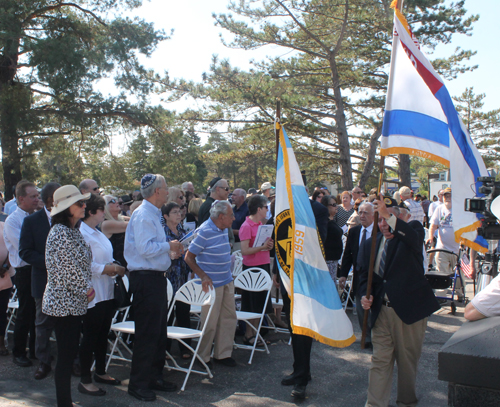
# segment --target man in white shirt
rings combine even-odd
[[[130,291],[133,296],[132,309],[135,321],[135,335],[129,386],[128,393],[139,400],[144,401],[153,401],[157,398],[153,390],[172,392],[178,388],[175,384],[165,381],[162,374],[166,356],[167,334],[167,301],[166,290],[167,286],[166,273],[171,264],[170,252],[174,258],[180,257],[182,250],[182,244],[175,240],[167,243],[165,232],[160,222],[161,208],[166,202],[168,195],[167,185],[164,177],[159,174],[146,174],[141,181],[141,193],[144,198],[143,203],[133,212],[126,231],[124,250],[124,254],[130,274]]]
[[[423,226],[424,220],[425,215],[422,207],[419,202],[413,200],[411,196],[412,192],[410,188],[406,186],[404,186],[399,189],[401,200],[405,203],[411,214],[411,221],[415,220],[419,221]]]
[[[436,249],[443,249],[458,254],[460,247],[459,243],[455,241],[455,237],[451,210],[452,204],[451,188],[447,188],[443,191],[444,203],[435,210],[430,221],[429,237],[426,243],[430,243],[437,230],[437,238]],[[438,272],[445,274],[452,274],[457,261],[457,256],[453,254],[442,252],[437,252],[435,258],[436,265]],[[463,295],[460,281],[458,278],[456,291],[459,297]]]
[[[14,328],[14,336],[13,359],[15,364],[22,367],[29,367],[33,363],[26,357],[26,347],[28,336],[30,336],[29,346],[30,352],[30,356],[35,357],[35,315],[36,311],[34,298],[31,293],[31,266],[20,258],[19,253],[19,242],[22,225],[25,217],[34,212],[38,205],[39,201],[39,194],[34,183],[22,179],[16,186],[16,195],[18,204],[18,208],[6,219],[4,229],[4,237],[6,246],[9,252],[9,259],[10,263],[16,270],[15,280],[19,305],[16,315],[16,322]]]
[[[443,199],[444,191],[445,190],[441,189],[438,192],[438,201],[434,202],[432,202],[429,206],[428,211],[428,213],[429,223],[436,208],[443,203]]]
[[[12,191],[13,195],[13,198],[7,202],[6,203],[4,207],[3,212],[7,214],[8,215],[14,212],[17,208],[17,203],[15,191],[15,187],[14,186]]]

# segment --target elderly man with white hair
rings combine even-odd
[[[167,339],[167,301],[166,290],[167,286],[166,273],[171,264],[171,258],[169,254],[180,257],[183,245],[176,240],[167,242],[165,233],[160,221],[161,213],[161,208],[166,202],[168,195],[167,185],[164,177],[158,174],[146,174],[141,181],[141,193],[144,198],[143,203],[133,213],[126,230],[124,254],[130,273],[130,291],[133,295],[132,309],[135,323],[135,336],[130,378],[128,393],[141,401],[153,401],[157,398],[153,390],[164,391],[176,391],[177,385],[163,380],[163,368],[165,363]]]
[[[411,220],[413,221],[418,220],[423,226],[424,222],[425,214],[422,207],[420,203],[412,199],[411,194],[411,190],[408,186],[404,186],[399,189],[401,199],[409,210],[411,215]]]
[[[185,192],[189,192],[194,193],[194,186],[192,182],[186,181],[188,182],[184,182],[181,186],[181,189]]]
[[[227,200],[215,201],[210,210],[210,218],[197,229],[197,235],[191,243],[185,257],[186,262],[193,272],[201,278],[204,290],[208,290],[208,286],[214,286],[216,297],[212,312],[208,321],[206,317],[209,309],[208,305],[202,308],[202,324],[206,324],[206,330],[199,349],[199,355],[205,363],[209,363],[213,343],[214,345],[213,357],[215,362],[231,367],[237,366],[232,356],[233,344],[236,325],[236,315],[234,297],[234,286],[230,267],[231,263],[230,248],[227,229],[231,227],[234,217],[231,205]]]

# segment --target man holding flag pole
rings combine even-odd
[[[480,222],[477,214],[463,211],[464,198],[470,197],[470,186],[474,186],[476,196],[481,196],[477,177],[488,175],[480,155],[454,107],[452,100],[443,82],[423,53],[417,40],[401,12],[402,0],[394,0],[390,6],[395,9],[393,42],[390,72],[381,142],[381,163],[388,154],[409,154],[437,161],[449,167],[454,189],[452,211],[455,239],[477,250],[484,251],[486,242],[476,234]],[[361,291],[366,293],[362,301],[363,309],[372,309],[372,341],[374,351],[370,370],[367,406],[388,407],[394,361],[398,362],[398,372],[407,371],[398,377],[398,406],[416,406],[415,380],[423,333],[403,352],[401,348],[414,324],[419,324],[417,331],[425,333],[425,318],[439,308],[429,283],[425,280],[421,252],[424,231],[395,217],[382,199],[376,202],[376,213],[381,215],[380,225],[382,233],[373,241],[370,259],[364,266],[365,272]],[[365,318],[362,340],[363,348],[367,322]],[[374,282],[373,295],[370,294],[372,277]],[[380,244],[382,240],[388,241],[387,245]]]

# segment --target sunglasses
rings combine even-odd
[[[107,203],[110,204],[114,204],[118,202],[114,199],[112,199]]]
[[[187,208],[187,205],[183,204],[185,205],[180,206],[180,209],[184,209]]]
[[[99,189],[99,187],[96,187],[91,190],[95,191],[98,191]]]
[[[218,187],[223,189],[227,192],[228,192],[230,188],[228,187]]]
[[[328,204],[328,206],[335,207],[337,207],[337,204]]]
[[[75,203],[75,204],[82,208],[83,207],[86,205],[85,201],[81,200],[76,202]]]

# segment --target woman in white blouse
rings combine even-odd
[[[104,220],[105,200],[99,196],[92,195],[87,202],[84,220],[79,228],[85,240],[92,250],[92,261],[91,265],[92,277],[92,283],[96,294],[94,300],[89,303],[87,313],[83,319],[83,336],[80,348],[81,380],[78,389],[81,393],[96,396],[101,396],[106,394],[105,390],[99,388],[92,383],[91,370],[93,355],[95,356],[96,368],[93,380],[98,383],[113,385],[119,385],[120,381],[109,376],[105,370],[105,362],[107,347],[107,337],[115,310],[114,301],[114,282],[112,277],[119,275],[123,276],[125,268],[113,263],[112,246],[108,238],[95,227]]]

